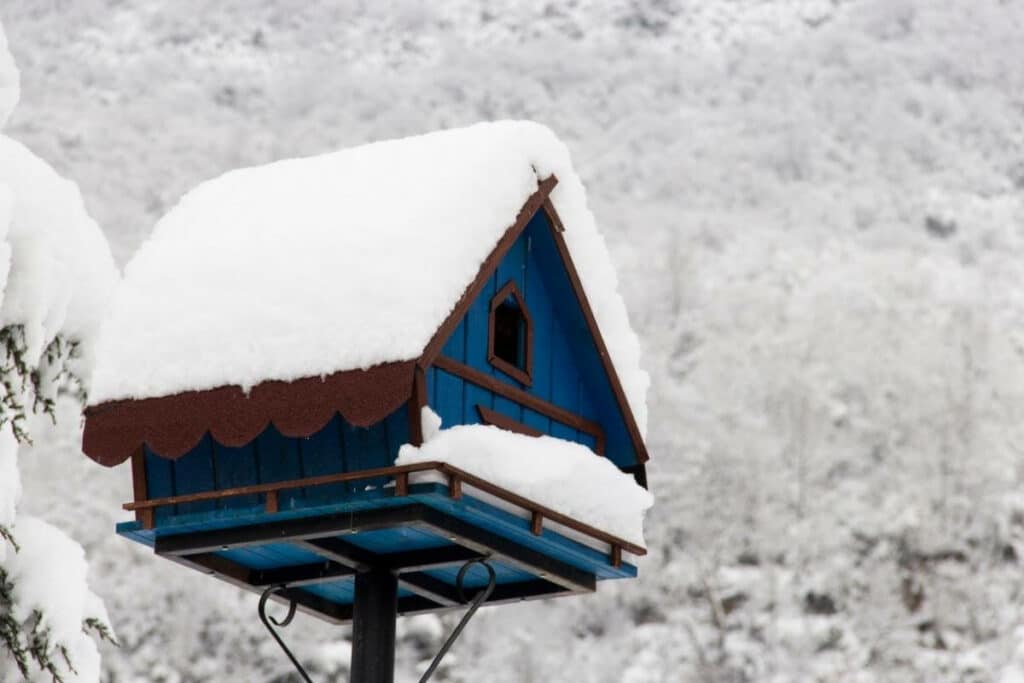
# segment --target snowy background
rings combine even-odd
[[[122,265],[162,214],[194,183],[230,168],[485,119],[526,116],[547,123],[568,143],[620,272],[622,287],[651,372],[650,480],[658,500],[646,528],[652,550],[639,581],[601,587],[595,596],[482,611],[448,660],[443,680],[512,682],[843,681],[1024,681],[1024,117],[1024,3],[1019,0],[676,0],[551,3],[224,2],[128,0],[2,0],[0,15],[22,74],[22,99],[6,129],[77,183]],[[104,470],[79,455],[73,404],[62,422],[21,456],[25,509],[58,525],[84,544],[91,562],[91,587],[105,598],[122,647],[102,647],[109,682],[290,681],[289,665],[256,620],[254,597],[162,561],[112,534],[120,503],[129,497],[128,469]],[[346,680],[347,631],[300,618],[288,635],[323,680]],[[399,668],[406,682],[439,645],[444,623],[429,617],[402,621]]]

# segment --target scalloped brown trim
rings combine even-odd
[[[378,365],[370,369],[338,372],[325,377],[309,377],[290,382],[270,381],[259,384],[247,394],[237,385],[146,399],[114,401],[87,408],[82,450],[96,462],[108,466],[120,464],[143,444],[165,458],[176,459],[191,450],[208,431],[219,444],[236,448],[251,442],[272,422],[285,437],[304,437],[316,433],[338,413],[351,424],[366,427],[375,424],[401,406],[411,396],[416,360]]]

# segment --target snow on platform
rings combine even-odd
[[[485,425],[460,425],[431,434],[421,447],[402,445],[395,465],[406,465],[436,461],[445,462],[539,504],[554,509],[578,521],[638,545],[643,545],[643,521],[645,513],[653,504],[653,494],[636,484],[633,477],[622,472],[607,458],[600,457],[580,444],[548,436],[528,436]],[[412,481],[427,481],[432,474],[413,474]]]

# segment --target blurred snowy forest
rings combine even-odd
[[[648,520],[649,555],[639,581],[603,586],[595,596],[482,611],[457,645],[438,680],[511,682],[846,681],[1024,681],[1024,144],[1024,3],[1020,0],[616,0],[568,3],[303,1],[2,0],[0,13],[22,74],[22,100],[7,129],[77,183],[122,265],[161,216],[188,187],[225,169],[486,119],[524,117],[547,123],[568,142],[609,244],[651,374],[650,480],[658,501]],[[254,597],[152,557],[111,531],[121,503],[130,495],[127,469],[103,470],[80,455],[72,404],[58,425],[23,454],[24,508],[69,531],[88,550],[93,588],[104,597],[122,646],[103,648],[109,682],[294,681],[289,665],[257,621]],[[288,635],[320,680],[345,680],[348,632],[305,618]],[[421,616],[400,622],[399,679],[411,682],[451,622]]]

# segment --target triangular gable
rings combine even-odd
[[[441,328],[428,345],[418,364],[424,371],[432,365],[464,373],[474,372],[473,367],[455,367],[441,352],[474,310],[486,310],[489,292],[507,281],[500,271],[510,254],[530,240],[532,244],[531,255],[540,265],[550,301],[557,309],[557,324],[562,326],[562,337],[580,342],[572,358],[588,384],[589,400],[594,404],[588,412],[599,415],[604,423],[609,426],[606,446],[620,467],[642,464],[648,460],[648,455],[631,410],[562,235],[562,224],[548,196],[558,180],[552,176],[542,182],[537,192],[527,201],[514,223],[502,238]],[[487,384],[498,390],[515,391],[520,403],[528,407],[531,398],[549,403],[550,394],[541,386],[540,391],[516,389],[506,382],[478,374],[473,376],[477,384]],[[471,325],[474,334],[480,335],[478,323]],[[479,341],[469,344],[479,353]],[[426,403],[426,395],[420,395],[419,402]],[[524,281],[520,286],[530,288]]]

